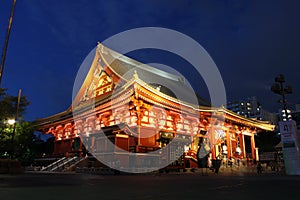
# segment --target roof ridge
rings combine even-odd
[[[105,46],[104,44],[98,43],[97,48],[101,53],[105,55],[109,54],[114,58],[133,66],[139,69],[144,70],[162,77],[167,78],[172,80],[177,81],[184,83],[185,83],[185,78],[182,76],[178,75],[168,72],[162,70],[150,65],[142,63],[143,62],[138,61],[135,59],[131,58],[128,56],[121,54],[114,50]],[[114,61],[112,60],[110,64]]]

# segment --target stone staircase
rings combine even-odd
[[[61,172],[66,171],[70,168],[74,166],[78,163],[85,159],[86,158],[80,157],[74,156],[76,157],[63,157],[60,159],[52,163],[44,168],[43,168],[39,171],[57,172]]]

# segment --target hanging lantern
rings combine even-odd
[[[227,154],[228,153],[227,150],[227,146],[224,144],[222,147],[223,154]]]
[[[236,151],[239,155],[241,153],[241,149],[242,148],[238,147],[237,146]]]

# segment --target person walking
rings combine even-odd
[[[262,167],[261,162],[258,162],[257,165],[257,174],[261,174],[262,172]]]

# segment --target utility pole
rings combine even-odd
[[[292,119],[291,115],[289,115],[287,107],[286,94],[292,94],[292,86],[284,86],[285,80],[284,76],[280,73],[275,79],[276,83],[272,85],[271,90],[276,94],[281,95],[282,99],[281,98],[279,102],[283,104],[283,113],[284,111],[283,117],[281,121],[279,121],[279,127],[281,138],[283,158],[284,159],[285,173],[288,175],[300,175],[300,154],[298,150],[300,147],[300,140],[298,136],[298,130],[296,122]]]
[[[5,41],[2,53],[0,69],[0,88],[1,86],[1,85],[3,73],[5,62],[6,56],[10,34],[11,29],[14,15],[14,12],[16,4],[16,0],[13,0],[13,4],[11,10],[10,18],[9,19],[9,23],[7,29],[5,40]]]

